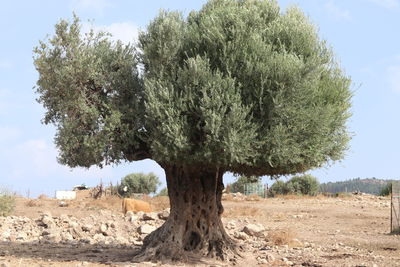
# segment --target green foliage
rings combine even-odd
[[[354,192],[356,191],[370,194],[379,195],[383,189],[387,186],[387,184],[391,182],[391,180],[386,180],[374,178],[367,178],[363,179],[357,178],[351,180],[335,182],[322,183],[320,186],[320,191],[323,192],[335,193],[342,192]]]
[[[15,207],[15,196],[7,190],[3,189],[1,189],[0,192],[0,216],[7,216],[11,214]]]
[[[168,190],[165,186],[164,188],[160,190],[160,192],[156,195],[159,196],[168,196]]]
[[[392,192],[392,182],[390,182],[386,184],[385,187],[382,188],[379,194],[381,196],[389,196]]]
[[[277,195],[295,194],[300,195],[307,195],[314,196],[318,193],[319,189],[319,183],[317,178],[311,175],[307,175],[295,176],[285,183],[286,182],[280,181],[276,181],[271,187],[268,194],[269,196],[273,197]]]
[[[145,174],[143,173],[133,173],[124,177],[121,181],[118,192],[121,196],[125,197],[129,197],[134,193],[142,193],[144,194],[155,193],[159,184],[160,184],[159,179],[154,173]]]
[[[340,69],[329,46],[319,38],[317,29],[297,7],[281,11],[276,1],[228,0],[210,0],[201,10],[191,12],[186,19],[180,13],[162,11],[140,35],[138,47],[111,42],[106,33],[82,35],[77,17],[71,24],[64,20],[56,24],[56,34],[36,47],[34,62],[39,74],[36,90],[40,101],[47,110],[43,123],[53,123],[57,127],[56,144],[60,152],[59,161],[72,167],[109,164],[151,158],[162,166],[173,165],[204,167],[246,175],[279,175],[299,173],[342,158],[349,140],[346,124],[351,103],[350,80]],[[144,72],[137,71],[140,65]]]
[[[270,187],[270,188],[268,192],[268,196],[270,197],[274,197],[277,195],[285,195],[290,193],[290,191],[287,185],[288,184],[282,181],[278,180]]]
[[[257,183],[261,182],[261,177],[255,176],[246,176],[242,175],[237,177],[235,182],[231,184],[230,185],[230,192],[235,193],[237,192],[244,193],[244,185],[248,183]]]
[[[319,183],[317,178],[311,175],[303,175],[301,176],[295,176],[293,177],[287,182],[287,186],[290,192],[291,193],[303,195],[309,195],[313,196],[317,194],[319,190]]]

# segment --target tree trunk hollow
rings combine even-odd
[[[224,211],[221,203],[222,191],[224,187],[222,180],[222,174],[217,169],[211,170],[206,170],[177,166],[164,166],[166,174],[168,191],[170,202],[170,215],[166,222],[159,228],[147,236],[144,240],[142,249],[135,258],[141,261],[155,260],[190,261],[195,261],[205,257],[214,258],[221,260],[235,260],[238,255],[237,248],[235,244],[225,231],[221,219],[221,215]]]

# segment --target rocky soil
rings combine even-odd
[[[388,235],[389,199],[372,196],[357,196],[341,199],[319,198],[281,198],[262,200],[258,198],[246,198],[239,195],[225,196],[224,205],[226,209],[223,219],[227,232],[242,246],[242,258],[235,262],[237,266],[391,266],[400,266],[400,236]],[[154,213],[128,212],[125,216],[119,211],[108,209],[93,210],[89,209],[85,217],[81,212],[78,216],[67,214],[52,215],[46,210],[37,215],[0,217],[0,267],[24,266],[176,266],[171,263],[132,263],[132,255],[139,250],[144,237],[162,224],[170,214],[168,208]],[[228,263],[203,261],[189,264],[189,266],[228,266]]]

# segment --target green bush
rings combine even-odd
[[[308,175],[295,176],[290,179],[287,183],[287,187],[289,188],[289,192],[293,194],[305,195],[309,195],[313,196],[317,195],[317,194],[319,190],[319,183],[316,177],[306,174]]]
[[[386,185],[386,186],[382,188],[379,194],[381,196],[387,196],[391,194],[392,192],[392,184],[391,182],[387,184]]]
[[[3,189],[1,190],[0,191],[0,216],[7,216],[11,214],[15,207],[15,196],[8,191],[8,190]]]
[[[271,187],[268,193],[268,196],[273,197],[277,195],[295,194],[302,195],[311,195],[313,196],[317,194],[319,189],[319,184],[318,179],[311,175],[302,175],[300,176],[296,176],[292,177],[289,181],[285,182],[281,181],[276,181]]]
[[[255,176],[239,176],[234,183],[233,183],[229,185],[230,191],[232,193],[238,193],[236,192],[244,193],[244,185],[248,183],[257,183],[261,182],[261,177]]]
[[[133,173],[124,177],[121,181],[118,191],[119,194],[124,197],[128,197],[135,193],[142,193],[144,194],[155,193],[160,182],[158,177],[153,173],[146,174],[142,173]]]
[[[289,193],[290,191],[287,185],[287,183],[278,180],[271,186],[268,192],[268,196],[270,197],[274,197],[277,195],[285,195]]]

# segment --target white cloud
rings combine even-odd
[[[325,4],[325,8],[331,16],[338,20],[343,21],[348,21],[352,19],[352,18],[349,11],[345,9],[343,9],[337,6],[333,1],[330,1]]]
[[[95,25],[87,23],[84,23],[82,29],[83,32],[89,32],[90,29],[92,29],[96,32],[103,31],[111,33],[112,35],[111,39],[115,41],[119,40],[126,44],[129,43],[133,43],[137,41],[138,37],[139,30],[137,26],[130,22],[122,22],[118,23],[113,23],[110,25]]]
[[[367,0],[369,1],[376,4],[389,9],[393,8],[397,8],[400,7],[400,1],[398,0]]]
[[[73,9],[84,10],[93,10],[98,13],[103,13],[105,9],[112,7],[114,5],[112,5],[110,0],[72,0],[72,5]]]
[[[387,76],[389,84],[392,90],[396,92],[400,92],[400,65],[396,65],[398,66],[391,66],[387,68]]]

